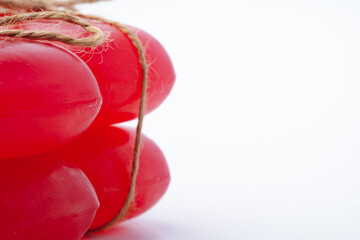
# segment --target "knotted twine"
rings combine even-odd
[[[46,31],[27,31],[19,29],[12,30],[0,30],[0,37],[21,38],[35,40],[41,40],[56,41],[71,45],[87,47],[92,46],[98,46],[104,42],[104,37],[102,31],[96,27],[80,19],[82,17],[94,20],[98,20],[115,26],[121,30],[130,40],[136,49],[138,54],[142,72],[141,93],[138,116],[138,122],[136,130],[136,135],[131,166],[130,183],[126,199],[121,209],[115,217],[107,223],[95,229],[89,230],[89,232],[105,230],[113,225],[117,222],[125,217],[132,204],[135,197],[135,192],[136,180],[139,168],[139,163],[142,128],[146,105],[146,96],[148,67],[146,61],[144,48],[137,36],[133,33],[125,26],[117,22],[93,15],[81,14],[75,10],[74,5],[81,3],[91,3],[105,0],[68,0],[64,1],[52,0],[0,0],[0,6],[9,9],[14,10],[17,14],[0,18],[0,26],[6,26],[16,23],[40,19],[59,20],[80,26],[91,34],[89,37],[78,39],[54,32]],[[26,11],[34,11],[29,13]]]

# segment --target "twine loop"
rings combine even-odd
[[[41,12],[21,13],[14,15],[4,17],[0,19],[0,26],[5,26],[11,24],[39,19],[59,20],[63,21],[80,26],[88,32],[93,34],[89,37],[79,39],[67,36],[56,32],[44,31],[35,31],[33,30],[27,31],[20,29],[16,29],[4,30],[0,31],[0,37],[4,37],[23,38],[34,40],[42,40],[57,41],[62,42],[69,45],[84,46],[96,46],[102,44],[104,36],[102,31],[98,28],[86,22],[75,16],[71,15],[61,12],[50,11],[48,12]]]
[[[0,0],[0,6],[4,7],[5,8],[21,10],[42,11],[55,10],[61,8],[63,8],[69,10],[75,10],[75,5],[85,3],[93,3],[101,1],[110,1],[108,0]]]
[[[52,7],[50,7],[53,2],[52,0],[47,1],[41,0],[31,0],[33,1],[27,0],[1,0],[0,2],[0,6],[1,6],[5,8],[17,10],[33,10],[31,11],[47,10],[51,8]]]

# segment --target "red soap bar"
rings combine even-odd
[[[75,141],[53,153],[55,158],[62,159],[77,166],[83,170],[94,186],[100,202],[100,207],[90,228],[93,229],[101,226],[107,223],[117,215],[125,201],[129,187],[131,165],[133,153],[135,130],[113,127],[101,127],[97,128],[91,128]],[[142,145],[140,157],[140,165],[136,185],[136,195],[134,203],[132,207],[129,211],[126,219],[134,217],[144,212],[153,206],[164,194],[168,186],[170,179],[169,171],[165,157],[157,145],[143,134],[142,139]]]
[[[108,124],[117,123],[137,118],[141,91],[142,71],[137,50],[127,36],[115,26],[94,20],[83,19],[99,28],[109,37],[110,41],[99,46],[94,49],[88,48],[82,49],[78,47],[64,46],[75,53],[85,61],[93,72],[98,82],[104,101],[100,112],[95,122],[99,124]],[[147,113],[152,111],[162,103],[168,95],[174,84],[175,78],[174,68],[168,55],[164,48],[154,37],[142,30],[128,26],[131,31],[135,33],[140,40],[144,47],[149,71],[148,75],[147,104]],[[55,31],[80,38],[90,35],[78,26],[62,22],[45,20],[36,20],[38,21],[22,23],[21,27],[25,30],[33,29]]]
[[[45,152],[60,146],[75,138],[88,128],[96,116],[101,106],[102,98],[96,81],[91,71],[83,61],[71,52],[57,45],[35,41],[9,40],[0,39],[0,71],[1,75],[0,84],[0,159],[21,157]]]
[[[60,162],[46,155],[44,155],[28,158],[0,161],[0,239],[13,240],[41,240],[45,239],[58,240],[79,240],[85,233],[88,229],[94,217],[99,204],[95,191],[89,180],[80,169]]]

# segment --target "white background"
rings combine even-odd
[[[158,205],[142,216],[91,239],[158,240],[221,240],[258,240],[337,239],[345,240],[360,239],[360,23],[360,2],[355,0],[219,0],[117,0],[79,7],[84,13],[94,13],[147,30],[161,41],[171,56],[177,73],[176,84],[170,96],[159,109],[146,117],[144,133],[159,144],[168,160],[172,176],[170,188]]]

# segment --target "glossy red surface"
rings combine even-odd
[[[72,140],[88,128],[100,109],[102,100],[96,81],[92,73],[85,63],[71,52],[59,46],[37,41],[5,40],[1,38],[0,47],[0,71],[1,75],[0,84],[0,159],[21,157],[48,151],[60,146]]]
[[[95,228],[103,225],[115,217],[120,210],[126,198],[129,187],[130,171],[134,144],[135,130],[113,127],[100,127],[90,129],[79,138],[72,143],[61,149],[53,153],[56,158],[63,159],[83,170],[93,184],[100,202],[100,207],[90,228]],[[157,145],[151,140],[143,135],[142,151],[140,157],[140,165],[136,185],[136,196],[134,204],[130,210],[127,218],[132,218],[144,212],[153,206],[164,194],[168,186],[170,179],[169,171],[165,157]]]
[[[142,74],[137,51],[127,36],[116,27],[99,21],[85,19],[85,20],[98,27],[107,35],[110,41],[94,49],[88,48],[82,49],[78,47],[64,46],[75,53],[85,61],[93,72],[98,82],[104,101],[100,112],[95,122],[99,124],[109,124],[121,122],[137,118],[141,91],[141,86]],[[175,79],[174,69],[170,59],[167,53],[161,44],[153,37],[144,31],[134,27],[128,26],[130,30],[136,34],[144,46],[146,54],[146,59],[149,67],[147,97],[147,113],[152,111],[161,104],[168,95],[173,86]],[[33,29],[39,29],[59,32],[69,35],[79,37],[89,36],[86,32],[79,27],[62,22],[43,20],[38,20],[35,22],[22,23],[22,28],[26,30]]]
[[[91,223],[99,206],[99,203],[94,189],[89,180],[80,169],[60,162],[48,155],[42,155],[28,158],[0,161],[0,238],[6,240],[40,240],[44,239],[59,240],[78,240],[84,235]]]

